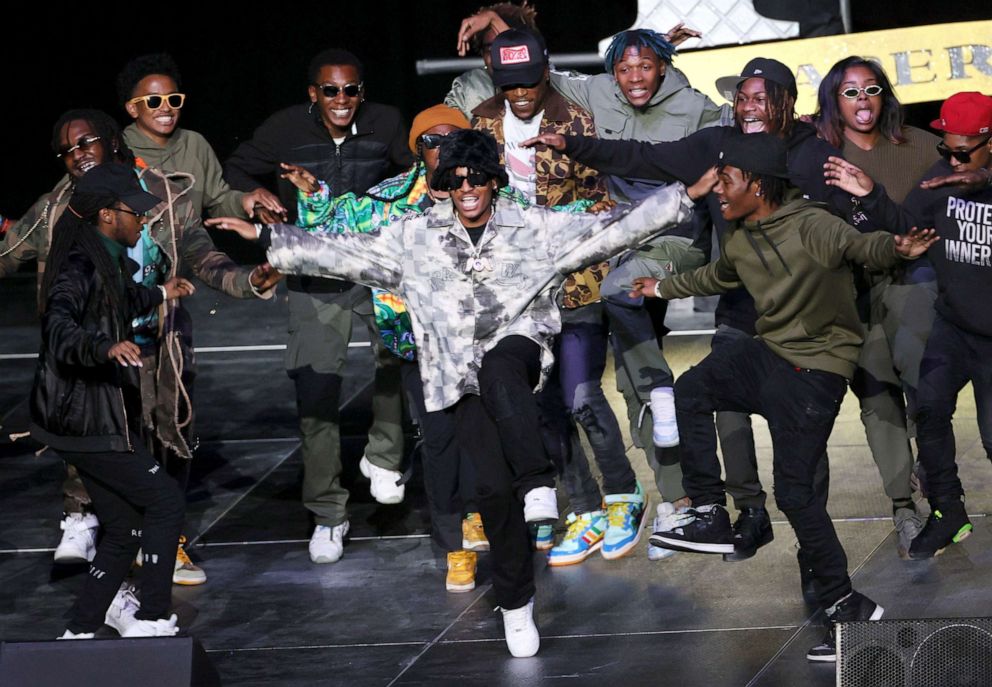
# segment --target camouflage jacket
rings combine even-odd
[[[290,225],[270,225],[268,232],[268,260],[283,273],[340,278],[395,292],[407,302],[418,346],[427,411],[436,411],[456,404],[464,395],[479,393],[478,374],[483,355],[501,340],[512,335],[526,336],[542,346],[542,384],[553,363],[551,340],[560,331],[561,319],[552,293],[568,273],[613,256],[686,219],[693,207],[681,184],[664,187],[638,205],[598,215],[561,213],[538,207],[522,207],[504,196],[497,199],[496,210],[476,246],[455,216],[450,201],[437,204],[422,215],[405,215],[370,233],[311,233]]]

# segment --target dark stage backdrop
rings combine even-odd
[[[2,22],[0,86],[4,158],[0,191],[0,213],[16,217],[62,176],[61,166],[48,149],[52,124],[61,112],[72,107],[96,107],[108,111],[126,124],[126,115],[116,101],[113,79],[128,58],[149,52],[168,51],[177,59],[183,74],[183,89],[188,95],[181,126],[204,133],[222,160],[272,112],[306,98],[306,68],[312,55],[325,47],[344,47],[356,53],[366,63],[368,98],[398,106],[409,120],[418,110],[442,100],[453,75],[417,77],[414,63],[418,58],[453,57],[458,22],[482,4],[482,0],[445,0],[414,3],[365,0],[361,2],[272,2],[260,11],[242,10],[238,3],[75,3],[23,3],[17,7],[18,16]],[[552,52],[594,51],[599,40],[631,25],[636,17],[637,0],[536,0],[538,19]],[[852,1],[855,31],[988,17],[984,3],[925,3]],[[936,110],[933,104],[912,107],[911,119],[923,127]]]

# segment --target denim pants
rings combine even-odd
[[[760,339],[742,338],[714,349],[704,360],[681,376],[676,384],[675,399],[680,436],[685,490],[695,506],[726,503],[716,445],[713,413],[720,410],[762,414],[767,420],[772,439],[775,502],[789,520],[816,576],[816,588],[821,605],[829,607],[851,591],[846,558],[816,484],[817,470],[847,387],[846,380],[840,375],[816,369],[800,369],[773,353]]]

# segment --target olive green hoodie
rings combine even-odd
[[[758,337],[775,353],[797,367],[829,371],[850,379],[854,373],[864,332],[855,308],[855,291],[850,263],[860,263],[876,269],[889,269],[900,261],[892,235],[885,232],[861,233],[826,210],[824,205],[803,199],[794,189],[781,207],[768,217],[758,222],[732,221],[724,238],[723,252],[718,260],[694,271],[667,278],[659,283],[659,296],[667,299],[722,293],[743,285],[754,297],[758,314],[756,329]]]

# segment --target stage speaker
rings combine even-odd
[[[138,685],[154,685],[158,687],[214,687],[220,685],[219,677],[199,642],[190,637],[162,637],[156,638],[69,640],[0,643],[0,687],[59,687],[63,685],[75,687],[134,687]]]
[[[839,623],[837,629],[837,663],[836,684],[840,687],[992,687],[992,618],[972,618],[946,619],[903,620]]]

